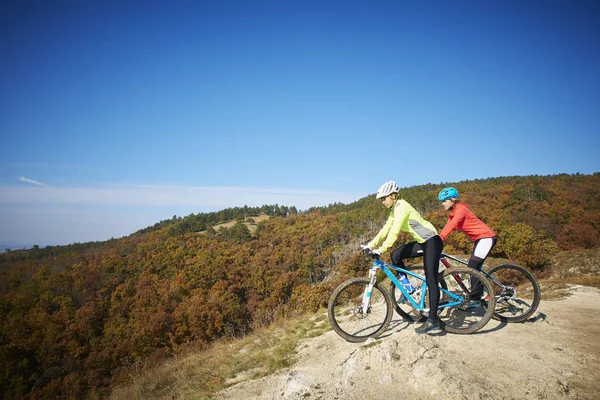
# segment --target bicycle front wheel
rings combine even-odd
[[[392,302],[387,291],[377,282],[374,285],[368,309],[364,313],[362,302],[364,293],[370,282],[368,278],[360,277],[345,281],[335,289],[330,298],[328,306],[328,314],[329,320],[335,332],[347,341],[352,342],[362,342],[371,337],[375,338],[381,335],[387,328],[393,316]]]
[[[443,306],[443,303],[451,303],[456,301],[454,297],[447,293],[442,292],[440,297],[442,307],[438,313],[438,318],[440,323],[440,327],[448,332],[458,334],[468,334],[476,332],[485,326],[492,316],[495,304],[495,300],[492,287],[489,281],[484,274],[471,268],[465,267],[454,267],[443,271],[441,278],[446,287],[445,290],[454,295],[459,296],[463,299],[461,304],[453,306]]]
[[[491,269],[488,273],[491,277],[496,303],[496,307],[492,318],[506,322],[522,322],[529,318],[536,310],[540,302],[541,294],[539,286],[533,275],[526,269],[518,265],[506,264],[502,264]]]

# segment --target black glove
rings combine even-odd
[[[361,252],[362,252],[367,255],[369,255],[371,253],[371,249],[367,246],[365,245],[361,245]]]

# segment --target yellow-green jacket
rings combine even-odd
[[[400,231],[409,232],[418,243],[423,243],[430,238],[438,234],[435,228],[430,222],[423,219],[419,213],[404,199],[399,199],[392,208],[391,212],[384,226],[372,241],[367,245],[370,249],[374,249],[383,239],[386,239],[378,249],[383,253],[391,247],[396,241]]]

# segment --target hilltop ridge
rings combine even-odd
[[[254,233],[239,219],[230,227],[200,229],[192,224],[180,232],[171,227],[185,228],[187,222],[203,222],[197,215],[176,219],[176,223],[117,239],[0,253],[0,357],[0,390],[6,399],[33,397],[77,399],[104,397],[133,373],[184,354],[190,347],[207,348],[218,341],[242,337],[282,320],[315,312],[324,307],[333,288],[349,277],[364,275],[368,261],[358,251],[360,243],[372,237],[385,221],[388,212],[370,195],[351,204],[335,204],[295,213],[278,205],[268,220],[257,222]],[[462,198],[499,236],[499,243],[490,256],[516,261],[531,269],[537,277],[544,277],[555,255],[597,249],[600,244],[600,172],[592,175],[567,175],[494,178],[456,183]],[[437,227],[443,226],[447,217],[437,201],[438,184],[401,189],[401,195]],[[472,243],[456,232],[446,241],[445,250],[453,254],[469,254]],[[597,281],[597,274],[589,277],[588,285]],[[408,238],[400,236],[399,244]]]
[[[554,258],[545,278],[540,281],[543,299],[536,313],[525,323],[507,324],[492,320],[481,331],[471,335],[453,335],[438,331],[426,336],[414,333],[414,327],[395,315],[389,328],[380,338],[362,343],[348,343],[332,331],[324,309],[303,318],[280,321],[269,328],[244,338],[222,341],[203,351],[193,351],[150,369],[113,392],[110,400],[127,400],[135,396],[150,399],[178,398],[183,399],[286,399],[401,399],[408,398],[433,399],[441,396],[451,399],[592,399],[600,387],[595,371],[600,358],[600,346],[594,339],[600,332],[600,249],[560,253]],[[582,286],[579,282],[596,286]]]

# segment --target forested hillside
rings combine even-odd
[[[351,204],[337,204],[300,211],[291,206],[265,206],[263,210],[243,207],[163,221],[124,238],[107,241],[0,253],[0,391],[6,399],[55,398],[83,399],[103,397],[115,383],[127,377],[132,371],[163,360],[188,348],[207,345],[222,337],[243,335],[257,327],[267,325],[275,319],[315,310],[325,305],[332,290],[342,279],[366,272],[368,261],[357,252],[359,243],[371,238],[387,217],[387,212],[371,195]],[[437,193],[444,186],[452,184],[459,189],[463,201],[499,234],[499,243],[494,253],[519,262],[536,271],[542,270],[552,254],[562,250],[598,247],[600,232],[600,172],[592,175],[565,175],[492,178],[445,184],[431,184],[401,189],[401,195],[440,229],[448,218],[437,200]],[[447,252],[467,253],[472,245],[462,234],[454,233],[446,243]],[[257,214],[270,214],[270,219],[259,222],[253,235],[244,222]],[[215,225],[229,220],[239,221],[230,228],[213,229]]]

